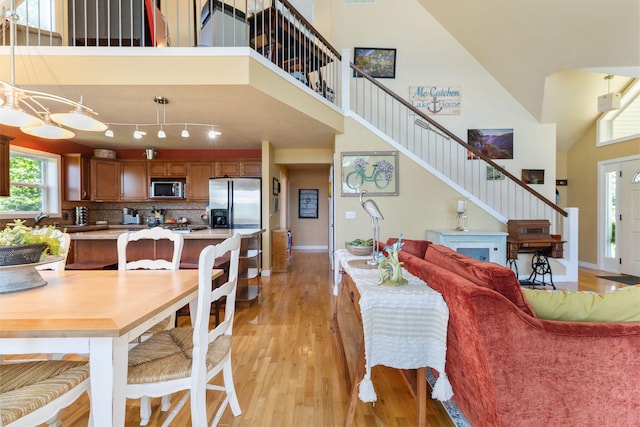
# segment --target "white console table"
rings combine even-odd
[[[441,244],[451,248],[467,256],[484,261],[494,262],[502,265],[506,265],[506,238],[509,233],[503,232],[476,231],[439,230],[426,230],[426,239],[434,243]]]

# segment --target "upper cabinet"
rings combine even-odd
[[[98,201],[119,201],[120,191],[120,162],[116,160],[101,159],[97,158],[92,158],[90,162],[91,176],[91,200]]]
[[[148,199],[148,190],[147,165],[145,161],[123,161],[121,164],[121,193],[120,198],[124,201],[143,201]]]
[[[0,196],[10,196],[10,189],[9,166],[10,160],[9,147],[9,143],[12,138],[0,135]]]
[[[187,162],[183,161],[150,161],[147,163],[148,173],[149,177],[181,177],[183,178],[187,176]]]
[[[189,201],[202,201],[209,202],[209,178],[215,177],[215,162],[210,161],[208,162],[189,162],[189,172],[187,176],[187,197]]]
[[[227,176],[230,177],[261,177],[261,160],[233,160],[217,161],[216,176],[221,177]]]
[[[249,177],[261,177],[261,160],[245,160],[241,162],[241,172],[242,176]]]
[[[63,160],[63,172],[64,188],[63,199],[66,201],[80,201],[89,200],[91,196],[90,187],[91,180],[90,167],[90,159],[83,157],[79,154],[64,154],[62,158]]]
[[[236,177],[240,176],[240,165],[239,161],[235,160],[230,160],[226,161],[220,161],[216,162],[216,177],[222,177],[226,176],[231,177]]]

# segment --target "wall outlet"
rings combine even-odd
[[[356,212],[354,211],[346,211],[345,214],[345,219],[355,219],[356,217]]]

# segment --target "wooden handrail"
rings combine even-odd
[[[321,41],[331,52],[337,59],[341,61],[341,56],[339,52],[319,33],[315,29],[312,24],[307,21],[295,8],[293,5],[286,0],[278,0],[288,8],[296,18],[301,22],[311,31],[313,35]]]
[[[445,135],[476,155],[487,163],[506,176],[516,184],[543,202],[561,215],[567,217],[568,213],[564,210],[538,192],[532,189],[518,178],[513,175],[477,149],[464,141],[428,116],[375,79],[368,75],[365,71],[354,64],[350,63],[351,69],[355,71],[358,76],[364,78],[411,111],[418,117],[426,121],[432,126],[438,129],[440,133]]]

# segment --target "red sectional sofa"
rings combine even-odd
[[[442,294],[450,310],[448,330],[446,370],[454,392],[453,400],[474,427],[495,426],[598,426],[640,426],[640,323],[597,323],[554,321],[539,319],[524,297],[514,273],[506,267],[469,258],[444,246],[420,240],[405,240],[399,256],[406,269]],[[397,239],[388,239],[387,245],[394,243]]]

